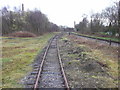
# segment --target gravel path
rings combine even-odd
[[[55,38],[52,42],[48,51],[45,62],[44,63],[43,69],[40,80],[39,88],[63,88],[64,86],[64,81],[60,70],[59,59],[58,61],[57,50],[56,43],[57,39]]]

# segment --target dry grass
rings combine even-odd
[[[109,55],[106,54],[111,54],[112,55],[116,54],[115,50],[116,50],[116,47],[111,47],[103,45],[105,44],[100,44],[95,41],[76,37],[71,35],[70,36],[66,35],[64,35],[59,42],[61,56],[64,68],[69,84],[71,88],[117,88],[118,86],[118,78],[117,80],[118,74],[118,66],[117,59],[113,59],[118,55],[116,55],[112,58],[109,58]],[[114,51],[114,53],[110,53]],[[110,49],[110,50],[107,49],[111,48]],[[106,53],[105,52],[106,50]]]
[[[89,56],[93,58],[99,62],[105,65],[107,65],[108,69],[108,73],[115,79],[119,78],[118,77],[118,55],[119,55],[118,51],[118,47],[116,47],[110,46],[104,43],[99,43],[93,40],[88,39],[84,38],[82,38],[71,35],[72,36],[68,36],[69,39],[73,41],[74,44],[75,42],[75,45],[79,46],[83,46],[91,50],[92,50],[92,52],[88,52]]]
[[[2,68],[2,87],[5,88],[19,88],[23,86],[20,83],[21,78],[25,76],[26,74],[32,70],[32,66],[31,68],[30,63],[31,65],[33,61],[34,63],[34,59],[38,53],[42,50],[47,43],[47,41],[55,34],[51,33],[53,34],[46,34],[42,36],[38,37],[30,38],[14,38],[10,39],[6,37],[7,38],[3,38],[2,43],[3,44],[2,47],[3,51],[2,49],[2,65],[3,63]]]

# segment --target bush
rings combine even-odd
[[[8,36],[15,37],[34,37],[38,36],[30,32],[24,31],[16,31],[18,32],[14,32],[8,35]]]

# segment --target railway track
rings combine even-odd
[[[64,70],[62,65],[61,58],[59,52],[59,48],[57,42],[58,38],[59,40],[60,35],[57,35],[51,39],[45,51],[41,62],[40,63],[40,64],[37,63],[34,67],[34,71],[32,72],[31,77],[30,76],[32,82],[27,84],[27,86],[29,86],[35,90],[38,88],[64,88],[68,90],[69,90],[68,82],[67,81]]]
[[[116,45],[120,45],[120,42],[109,40],[101,39],[93,37],[85,36],[73,33],[69,33],[77,36],[78,36],[87,38],[92,39],[98,40],[103,42],[107,42],[109,45],[113,45],[111,44]]]

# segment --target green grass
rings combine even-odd
[[[95,38],[99,39],[108,40],[119,42],[120,42],[120,39],[118,38],[116,38],[104,37],[93,36],[82,34],[77,33],[73,32],[74,33],[79,35],[84,36]]]
[[[67,40],[69,40],[65,37],[67,36],[63,36],[60,40],[64,41]]]
[[[33,69],[32,68],[30,65],[33,61],[34,63],[34,59],[38,53],[42,50],[47,43],[47,42],[54,34],[52,33],[48,33],[50,34],[46,34],[42,36],[33,38],[16,38],[10,39],[6,37],[6,38],[2,40],[2,87],[5,88],[18,88],[23,86],[20,84],[19,83],[22,77],[23,77],[29,72]]]

